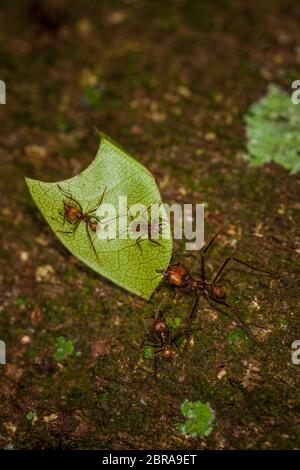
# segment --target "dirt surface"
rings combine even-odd
[[[244,116],[250,104],[264,93],[268,83],[273,81],[289,91],[291,81],[300,78],[300,10],[294,1],[226,2],[164,1],[71,1],[33,2],[1,2],[0,24],[1,78],[7,85],[7,104],[1,106],[0,162],[1,220],[0,269],[0,335],[7,345],[7,365],[1,365],[0,436],[1,447],[21,449],[73,448],[78,449],[287,449],[300,448],[300,367],[291,362],[291,343],[300,338],[299,283],[300,233],[300,179],[275,165],[250,170],[241,156],[245,148]],[[244,260],[284,274],[280,280],[247,272],[244,268],[228,269],[223,277],[233,309],[229,317],[201,301],[189,347],[170,364],[158,359],[159,381],[154,386],[152,361],[144,358],[141,343],[156,304],[167,291],[162,284],[149,304],[99,277],[69,254],[60,244],[35,208],[23,180],[24,175],[52,182],[73,176],[88,165],[99,147],[92,126],[97,126],[126,148],[155,175],[165,202],[206,202],[206,238],[223,230],[207,261],[207,271],[212,274],[226,256],[234,253]],[[207,401],[215,412],[214,429],[208,437],[186,439],[177,429],[183,418],[179,408],[184,399]],[[61,361],[54,358],[58,336],[71,340],[76,351]],[[193,298],[181,294],[168,314],[184,318],[191,307]],[[182,260],[195,272],[199,261],[186,255],[183,244],[176,243],[173,260]],[[251,340],[232,315],[235,311],[246,322],[256,341]]]

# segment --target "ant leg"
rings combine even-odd
[[[69,199],[73,202],[78,206],[79,206],[80,209],[83,214],[83,209],[80,203],[75,199],[74,198],[70,192],[63,190],[59,184],[57,184],[58,189]]]
[[[59,225],[64,226],[65,220],[64,218],[63,222],[60,221],[54,217],[52,217],[50,218],[59,224]]]
[[[64,217],[63,222],[62,222],[57,219],[53,217],[50,218],[55,221],[59,224],[59,225],[64,226],[67,219],[65,219]],[[77,224],[80,220],[70,221],[68,219],[68,224],[73,226]]]
[[[202,251],[202,254],[205,254],[208,250],[213,244],[215,240],[220,234],[220,232],[219,232],[215,234],[209,242],[204,248]]]
[[[205,282],[205,261],[203,253],[201,253],[201,277],[204,282]]]
[[[175,346],[178,352],[181,354],[181,351],[178,345],[177,340],[181,335],[182,337],[182,333],[177,333],[179,334],[175,335],[172,341],[173,344],[175,344]]]
[[[255,271],[261,272],[272,276],[277,275],[278,277],[278,273],[267,271],[253,266],[237,258],[233,257],[228,257],[223,263],[215,276],[214,280],[213,280],[212,284],[215,284],[222,273],[226,266],[230,261],[234,261],[251,269]]]
[[[162,246],[161,243],[156,240],[154,240],[150,238],[150,242],[158,246]]]
[[[143,318],[145,319],[153,319],[156,317],[153,315],[149,316]]]
[[[142,249],[140,245],[141,245],[140,238],[141,240],[141,236],[137,238],[136,242],[140,251],[141,255],[142,253]]]
[[[103,201],[105,193],[107,189],[107,188],[106,186],[102,193],[99,201],[96,208],[89,211],[86,215],[88,215],[94,212],[96,212],[101,205]]]
[[[196,296],[194,304],[191,312],[189,316],[189,318],[190,322],[191,322],[195,313],[197,309],[200,297],[200,296],[195,290],[194,293],[195,291],[195,296]]]
[[[231,306],[228,304],[222,301],[220,301],[207,293],[205,293],[205,296],[208,301],[211,300],[219,304],[221,304],[231,309],[231,312],[233,312],[233,317],[232,317],[226,312],[222,311],[220,312],[224,314],[230,318],[231,318],[239,323],[242,328],[254,343],[264,350],[266,349],[261,345],[261,343],[257,341],[255,337],[244,321],[241,319],[239,315],[232,311]],[[210,302],[209,303],[218,311],[220,311]]]
[[[184,349],[184,351],[186,351],[189,344],[189,342],[192,332],[192,323],[194,315],[197,310],[198,304],[199,304],[200,296],[197,292],[196,290],[194,291],[195,295],[195,301],[191,312],[187,321],[188,325],[187,328],[186,339],[186,343]]]
[[[172,302],[173,301],[175,301],[178,291],[176,288],[177,287],[171,286],[169,285],[168,287],[169,291],[169,295],[171,295]]]
[[[157,344],[153,341],[153,342],[152,344],[150,339],[149,342],[150,343],[143,342],[141,345],[141,346],[146,347],[157,348]]]
[[[154,317],[155,321],[159,318],[163,318],[163,317],[162,313],[160,309],[161,309],[161,307],[169,297],[169,294],[168,294],[166,295],[165,295],[159,304],[156,310]]]
[[[161,273],[161,274],[165,273],[165,270],[163,269],[157,269],[155,270],[157,273]]]
[[[214,235],[207,245],[201,250],[201,277],[204,282],[206,277],[205,274],[205,254],[208,250],[213,244],[215,240],[220,233],[219,231],[218,233]]]
[[[73,230],[69,231],[57,230],[56,233],[72,234],[74,234],[78,227],[80,222],[80,220],[79,220],[75,222],[76,223],[71,225],[75,225],[74,226]]]
[[[95,255],[97,260],[99,264],[100,266],[101,264],[97,253],[93,242],[89,231],[89,227],[88,222],[85,223],[86,229],[86,230],[90,243]]]
[[[60,224],[58,225],[64,226],[65,222],[66,222],[66,218],[64,217],[64,213],[62,212],[58,212],[59,215],[63,217],[63,221],[62,222],[59,220],[52,216],[51,215],[51,219],[57,222],[58,223]],[[69,222],[69,223],[73,224],[70,222]],[[75,223],[77,222],[76,220]]]
[[[157,359],[155,355],[154,356],[154,376],[155,384],[157,384]]]
[[[205,297],[206,295],[208,299],[209,298],[215,302],[221,305],[223,305],[229,308],[231,308],[231,306],[229,304],[222,300],[215,297],[211,294],[209,293],[205,293]]]

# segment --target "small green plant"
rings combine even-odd
[[[27,421],[31,423],[31,425],[34,425],[36,422],[38,418],[37,419],[37,415],[35,411],[31,410],[26,414],[26,417]]]
[[[153,359],[154,355],[154,348],[151,346],[145,346],[144,351],[144,357],[147,359]]]
[[[67,357],[73,354],[74,350],[74,346],[72,340],[67,340],[62,336],[60,336],[56,338],[56,349],[54,355],[55,360],[57,361],[61,361],[65,359]],[[82,353],[78,352],[80,353],[76,353],[76,357]]]
[[[246,340],[248,340],[248,336],[247,335],[243,329],[238,329],[231,331],[228,335],[228,337],[229,345],[234,347],[238,345],[241,341]]]
[[[26,307],[27,303],[26,299],[19,297],[15,299],[15,304],[18,308],[22,309]]]
[[[26,418],[28,421],[32,421],[34,417],[35,414],[34,411],[30,411],[26,414]]]
[[[247,126],[246,130],[247,136],[247,153],[244,158],[249,162],[251,166],[261,166],[272,161],[282,166],[288,170],[293,174],[300,170],[300,106],[293,104],[290,95],[274,84],[270,84],[264,97],[250,107],[249,111],[245,118]]]
[[[179,426],[179,431],[187,437],[205,437],[209,435],[213,428],[212,423],[213,423],[214,415],[213,411],[208,403],[204,403],[200,401],[192,402],[186,399],[181,406],[181,412],[187,420]]]
[[[84,88],[82,96],[82,102],[87,106],[92,109],[99,109],[101,105],[102,101],[102,92],[100,86],[89,85]]]
[[[179,317],[175,317],[173,318],[168,318],[167,320],[167,324],[170,329],[174,329],[175,330],[181,325],[182,321],[183,320]]]
[[[102,391],[104,392],[99,393],[98,397],[98,401],[103,404],[107,402],[109,398],[109,393],[106,391]]]

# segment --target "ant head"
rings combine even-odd
[[[227,293],[226,295],[226,291],[224,287],[220,285],[217,285],[213,286],[212,292],[214,296],[215,297],[220,300],[226,299]]]
[[[154,328],[155,332],[159,334],[160,333],[164,333],[168,331],[168,327],[163,319],[159,319],[155,321]]]
[[[161,352],[161,355],[164,360],[171,361],[173,360],[176,354],[174,350],[169,346],[164,346],[164,347]]]
[[[169,266],[167,270],[164,274],[169,284],[175,286],[180,287],[184,285],[186,276],[188,276],[188,272],[185,268],[184,266],[179,263],[172,265]]]

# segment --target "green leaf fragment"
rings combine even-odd
[[[205,437],[209,435],[213,428],[213,424],[214,415],[213,411],[208,403],[204,403],[200,401],[192,402],[188,400],[184,400],[181,406],[181,411],[186,419],[185,423],[181,424],[179,427],[180,432],[187,437]]]
[[[249,162],[251,166],[261,166],[272,161],[282,166],[293,174],[300,170],[300,106],[292,103],[291,96],[275,84],[270,84],[264,97],[250,107],[249,111],[245,118],[247,126],[246,128],[247,140],[247,153],[244,158]]]
[[[67,180],[54,183],[48,183],[27,178],[26,181],[34,201],[44,217],[56,235],[72,254],[98,273],[122,287],[136,294],[148,299],[163,277],[157,270],[162,271],[166,269],[170,261],[172,250],[172,240],[170,235],[167,239],[159,238],[159,245],[148,239],[142,239],[139,244],[133,239],[100,240],[94,232],[90,231],[91,242],[87,233],[88,229],[84,221],[80,221],[79,226],[73,234],[60,232],[72,230],[72,225],[62,217],[65,198],[59,188],[70,193],[74,199],[80,203],[85,213],[98,207],[100,198],[104,191],[103,203],[111,203],[116,209],[116,217],[123,216],[118,212],[119,202],[119,196],[127,196],[128,206],[140,203],[148,207],[154,203],[161,204],[161,197],[154,178],[149,171],[108,138],[101,134],[99,150],[93,162],[81,173]],[[169,222],[164,221],[167,226],[167,230],[170,230]]]

